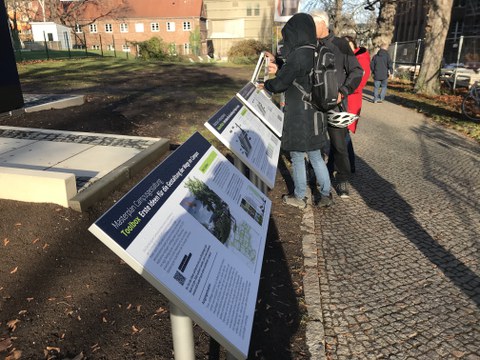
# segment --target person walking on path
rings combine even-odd
[[[331,184],[328,170],[322,156],[321,149],[327,144],[326,115],[316,111],[302,100],[303,95],[293,83],[295,81],[306,89],[311,89],[310,72],[313,67],[314,50],[304,45],[312,45],[316,44],[315,24],[311,16],[304,13],[299,13],[292,16],[282,29],[283,45],[282,52],[285,62],[279,69],[274,79],[268,80],[257,86],[273,93],[285,92],[285,108],[284,125],[282,139],[282,149],[288,151],[291,157],[294,186],[294,193],[283,195],[283,203],[304,209],[307,205],[306,193],[307,189],[307,180],[305,158],[306,153],[312,165],[320,190],[321,198],[316,206],[325,207],[330,206],[333,202],[330,195]],[[266,53],[272,64],[277,61],[272,54]],[[276,65],[269,68],[277,69]]]
[[[387,45],[383,43],[375,56],[372,59],[370,66],[373,74],[374,84],[374,94],[373,103],[380,103],[384,101],[387,90],[388,80],[389,75],[393,74],[393,70],[392,61],[387,51]],[[379,89],[381,86],[381,91],[379,95]]]
[[[353,52],[360,64],[364,72],[362,79],[358,87],[354,91],[353,93],[348,96],[348,112],[353,114],[360,115],[362,106],[363,96],[363,90],[371,74],[370,63],[370,56],[366,48],[357,46],[357,44],[354,38],[350,36],[345,36],[345,38],[348,42]],[[355,133],[357,128],[358,120],[347,126],[349,131],[346,138],[350,164],[352,173],[355,173],[355,154],[351,137],[349,132]]]
[[[326,45],[335,54],[335,65],[337,78],[339,87],[338,104],[342,103],[344,109],[348,109],[348,95],[352,94],[361,82],[363,70],[348,43],[344,38],[336,37],[333,32],[329,32],[329,18],[327,13],[322,10],[312,10],[310,13],[314,19],[316,27],[316,33],[317,41]],[[351,175],[351,170],[346,140],[348,132],[346,127],[343,128],[328,126],[328,132],[330,140],[330,151],[327,165],[331,174],[335,172],[336,190],[338,195],[344,198],[349,196],[348,185]]]

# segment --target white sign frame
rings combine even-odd
[[[264,251],[272,202],[263,194],[199,133],[195,133],[167,159],[153,170],[89,228],[92,233],[181,310],[213,337],[235,358],[247,358],[249,347]],[[215,232],[218,226],[229,231]]]
[[[265,93],[265,91],[257,89],[255,85],[251,82],[249,82],[237,93],[237,97],[253,112],[279,137],[281,137],[283,130],[284,114]]]
[[[274,187],[278,161],[280,153],[281,141],[255,114],[235,96],[206,122],[205,126],[252,171],[271,189]]]

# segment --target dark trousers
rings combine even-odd
[[[351,171],[348,148],[347,144],[347,140],[348,128],[339,128],[328,126],[328,132],[330,140],[330,151],[327,166],[331,174],[335,169],[336,173],[336,180],[339,182],[344,182],[349,180],[351,176]]]

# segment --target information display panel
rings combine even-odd
[[[281,143],[278,137],[251,111],[235,96],[205,123],[205,126],[251,170],[270,188],[274,187],[277,166],[280,150]]]
[[[89,230],[129,265],[214,338],[236,358],[246,358],[248,353],[258,288],[272,202],[262,193],[199,133],[195,134],[149,174],[91,226]]]
[[[282,136],[284,116],[283,112],[281,111],[265,93],[263,90],[258,90],[252,82],[248,82],[237,94],[237,95],[247,107],[259,117],[278,137]]]

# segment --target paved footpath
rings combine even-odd
[[[318,303],[321,310],[318,319],[323,325],[317,334],[324,335],[325,351],[321,356],[330,359],[480,359],[480,146],[453,132],[431,124],[420,113],[386,102],[378,105],[364,100],[363,118],[353,139],[357,155],[357,173],[352,182],[350,199],[337,198],[334,207],[324,210],[313,210],[315,225],[320,296]]]

